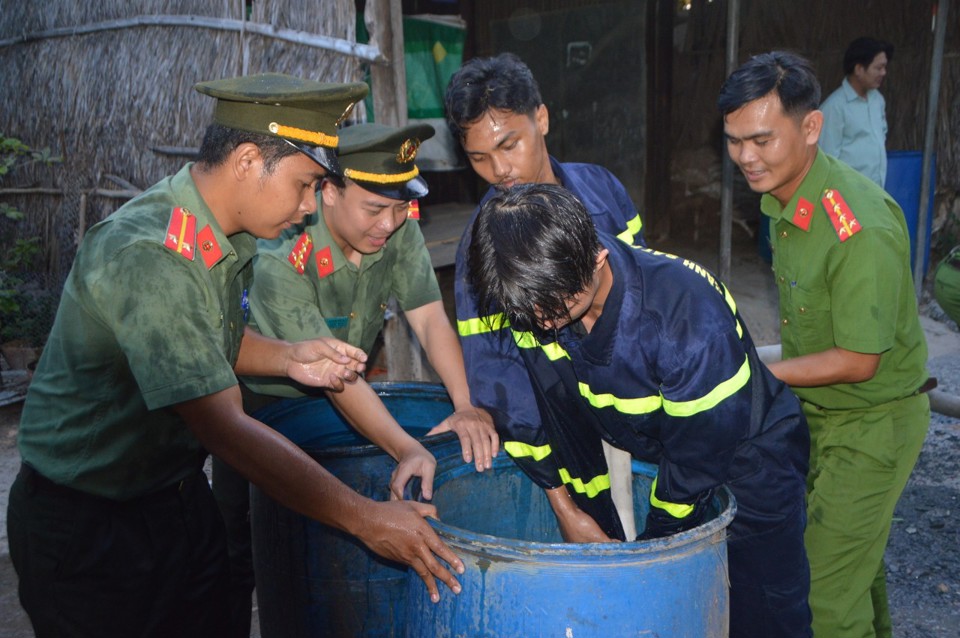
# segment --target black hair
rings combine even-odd
[[[521,59],[512,53],[503,53],[497,56],[485,58],[474,58],[466,62],[451,78],[446,89],[444,99],[447,123],[455,139],[462,141],[465,135],[465,129],[491,109],[531,116],[543,102],[538,85],[531,71]]]
[[[301,152],[297,147],[280,138],[264,134],[244,131],[217,124],[210,124],[206,130],[199,151],[198,162],[209,167],[218,166],[225,162],[230,153],[240,145],[247,142],[253,143],[259,148],[263,162],[263,170],[265,174],[270,174],[282,158]]]
[[[860,65],[868,68],[877,55],[882,52],[886,54],[888,61],[893,59],[894,46],[891,43],[869,37],[861,37],[852,41],[849,45],[844,55],[843,62],[843,70],[845,75],[850,75],[854,73],[856,65]]]
[[[725,116],[739,109],[748,103],[761,98],[776,90],[785,114],[800,118],[819,107],[821,90],[810,62],[801,56],[786,51],[774,51],[753,56],[730,75],[721,88],[718,100],[718,107],[721,115]]]
[[[328,172],[324,177],[324,181],[328,181],[342,194],[346,187],[346,178],[331,172]]]
[[[472,227],[472,238],[468,255],[469,280],[477,293],[480,311],[487,317],[499,308],[505,314],[514,330],[532,331],[539,338],[545,334],[544,323],[570,319],[565,302],[585,290],[593,279],[597,257],[602,248],[593,222],[581,202],[565,188],[549,184],[524,184],[500,191],[484,203]]]

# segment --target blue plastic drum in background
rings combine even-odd
[[[923,154],[919,151],[889,151],[888,156],[887,174],[885,182],[885,189],[899,205],[903,211],[910,238],[911,258],[911,271],[915,265],[919,220],[919,203],[921,192]],[[931,169],[927,189],[929,194],[925,230],[925,248],[923,258],[923,273],[925,277],[929,264],[930,241],[932,229],[936,168],[936,156],[932,156]]]
[[[405,615],[406,566],[380,558],[351,536],[285,508],[251,484],[252,542],[261,635],[265,638],[315,638],[333,636],[365,638],[390,638],[402,635]],[[321,398],[308,398],[269,407],[257,414],[299,444],[304,451],[344,483],[373,500],[389,499],[389,480],[396,463],[391,457],[352,430],[328,400]],[[439,459],[452,456],[460,458],[460,443],[453,432],[426,437],[426,432],[453,412],[453,407],[442,385],[419,383],[372,383],[373,388],[399,424]]]
[[[673,638],[724,638],[728,635],[729,613],[726,531],[737,507],[726,487],[717,494],[707,523],[671,537],[641,542],[584,544],[563,544],[552,510],[542,489],[535,485],[503,454],[494,461],[494,470],[479,474],[455,463],[442,463],[435,481],[434,499],[441,521],[430,521],[441,537],[465,563],[466,572],[458,577],[464,589],[458,596],[441,587],[441,602],[433,604],[418,576],[409,573],[406,637],[413,638],[496,636],[603,638],[626,636],[669,636]],[[641,529],[649,507],[649,493],[656,467],[634,461],[634,513]]]

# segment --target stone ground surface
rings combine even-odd
[[[888,549],[889,589],[895,634],[899,638],[960,638],[960,420],[935,415],[919,462],[899,504]],[[4,372],[5,387],[0,390],[0,403],[12,401],[0,408],[0,638],[32,638],[29,622],[19,605],[16,594],[17,579],[9,559],[5,522],[7,493],[20,464],[15,442],[22,402],[15,397],[25,389],[25,379]],[[757,345],[767,345],[779,342],[775,288],[767,265],[757,257],[755,247],[736,231],[730,286],[739,308]],[[929,343],[931,372],[940,379],[940,389],[960,395],[960,335],[957,326],[944,317],[935,304],[925,303],[920,311]],[[716,271],[715,248],[701,245],[676,247],[657,243],[656,248],[690,257]],[[441,273],[445,295],[449,293],[449,274]],[[260,631],[256,621],[252,637],[259,638]]]

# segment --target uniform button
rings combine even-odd
[[[231,330],[233,330],[235,326],[234,327],[234,322],[231,321],[229,324]]]
[[[801,306],[800,308],[799,306],[799,312],[802,314],[806,313],[806,309],[807,310],[805,307]]]
[[[380,305],[381,310],[386,310],[388,304],[382,303]]]
[[[787,238],[788,234],[788,232],[786,231],[782,231],[779,236],[781,238]]]
[[[349,313],[349,319],[353,319],[356,317],[356,313],[354,312]]]
[[[783,319],[782,322],[783,325],[787,325],[789,324],[789,320],[787,319]]]
[[[778,282],[782,284],[785,282],[785,278],[783,276],[779,276],[778,278]]]

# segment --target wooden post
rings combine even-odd
[[[654,228],[662,236],[668,236],[671,228],[670,189],[670,166],[672,137],[671,128],[672,66],[674,13],[676,9],[674,0],[647,0],[647,119],[647,140],[644,214],[644,231],[648,242],[652,240]]]
[[[406,80],[403,47],[404,48],[401,3],[390,0],[367,0],[364,16],[364,21],[370,36],[370,44],[377,47],[388,63],[371,65],[371,88],[375,121],[389,126],[402,126],[407,124]],[[387,378],[391,380],[424,380],[426,375],[423,369],[421,348],[395,299],[390,298],[388,319],[385,323],[383,332],[384,342],[383,350],[386,361]]]
[[[367,0],[364,16],[365,24],[370,35],[370,45],[375,46],[387,60],[386,64],[371,64],[371,86],[375,121],[390,126],[403,126],[407,124],[407,111],[403,29],[401,3],[393,0]]]

